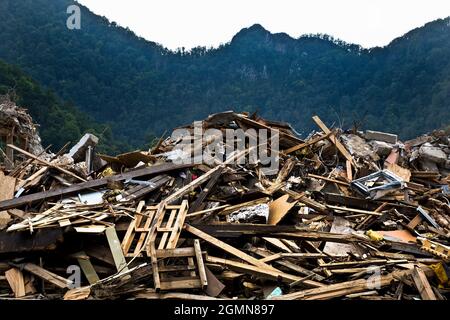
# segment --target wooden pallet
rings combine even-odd
[[[184,200],[180,205],[166,205],[157,219],[155,232],[152,237],[156,249],[175,249],[183,226],[188,209],[188,201]],[[158,206],[149,206],[144,209],[144,203],[140,202],[136,211],[136,219],[131,222],[122,241],[122,248],[126,258],[138,257],[142,257],[145,250],[144,245],[148,242],[147,239],[150,235],[151,227],[154,221]]]
[[[199,240],[195,239],[193,247],[170,249],[160,249],[158,250],[151,244],[151,255],[153,275],[155,288],[157,291],[162,290],[191,289],[205,289],[208,283]]]

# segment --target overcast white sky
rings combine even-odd
[[[197,46],[217,47],[221,43],[226,43],[242,28],[258,23],[273,33],[284,32],[296,38],[306,33],[326,33],[340,39],[366,47],[383,46],[412,29],[433,20],[450,16],[450,0],[444,0],[243,0],[78,0],[96,14],[102,15],[124,27],[128,27],[140,36],[159,43],[171,49],[182,47],[191,48]]]

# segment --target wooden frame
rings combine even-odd
[[[157,291],[162,290],[187,289],[204,289],[208,284],[206,273],[199,240],[195,239],[193,247],[170,249],[164,249],[156,250],[152,245],[151,254],[153,275],[155,288]]]
[[[155,232],[153,236],[155,245],[155,249],[175,249],[188,211],[188,201],[184,200],[181,205],[166,205],[157,219]],[[122,248],[126,258],[141,257],[146,249],[145,246],[150,235],[152,226],[159,207],[155,206],[147,207],[145,211],[141,214],[143,207],[143,202],[141,202],[137,210],[136,219],[131,222],[125,235],[122,241]]]

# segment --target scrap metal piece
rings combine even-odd
[[[417,237],[417,241],[422,245],[421,250],[423,250],[441,258],[446,262],[450,261],[450,247],[435,242],[422,237]]]
[[[440,229],[440,227],[436,222],[423,208],[419,206],[417,209],[422,217],[430,223],[434,228],[439,229]]]
[[[351,182],[350,186],[358,191],[364,195],[374,198],[376,195],[377,191],[393,189],[402,188],[404,183],[402,179],[390,171],[385,169],[381,171],[376,172],[364,177],[355,180]],[[376,185],[376,183],[379,183],[382,182],[382,185]]]

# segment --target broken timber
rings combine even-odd
[[[64,196],[73,194],[79,191],[95,188],[106,186],[109,182],[113,181],[115,182],[133,178],[172,171],[190,167],[191,165],[185,165],[163,164],[141,169],[140,169],[117,175],[101,179],[93,180],[78,184],[73,185],[69,187],[50,191],[42,192],[24,196],[14,199],[0,202],[0,211],[3,210],[14,208],[24,205],[47,199]]]

